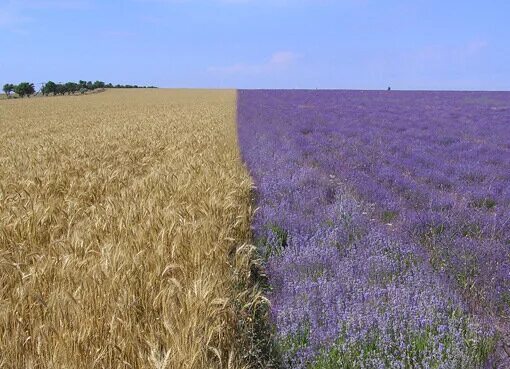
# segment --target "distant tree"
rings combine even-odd
[[[57,84],[53,81],[49,81],[41,86],[40,92],[44,95],[48,96],[49,94],[58,95],[72,94],[78,92],[83,94],[88,90],[92,90],[106,88],[156,88],[155,86],[143,86],[126,84],[126,85],[107,83],[98,80],[94,82],[91,81],[79,80],[78,83],[73,82],[69,82],[62,84]],[[11,84],[5,84],[3,90],[8,96],[15,90],[16,86]],[[27,85],[22,85],[24,93],[19,96],[25,96],[33,94],[33,92],[27,93]]]
[[[53,81],[49,81],[43,86],[42,91],[42,93],[47,96],[51,93],[56,94],[56,86],[57,86]]]
[[[17,94],[23,98],[25,96],[29,96],[35,93],[34,83],[24,82],[23,82],[16,86],[14,90]]]
[[[73,82],[67,82],[65,85],[65,89],[66,91],[69,95],[74,93],[79,90],[79,85]]]
[[[14,84],[8,83],[6,84],[4,84],[3,89],[4,93],[9,97],[10,97],[10,94],[14,91],[16,86]]]
[[[59,84],[56,85],[55,92],[56,96],[57,94],[64,95],[67,91],[65,85],[59,83]]]
[[[105,87],[105,83],[101,81],[95,81],[93,85],[94,89],[104,88]]]

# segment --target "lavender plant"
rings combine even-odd
[[[319,91],[240,91],[238,95],[238,128],[241,151],[255,181],[258,210],[253,225],[261,254],[267,259],[272,317],[284,366],[297,368],[481,368],[488,363],[496,338],[491,312],[498,314],[496,319],[504,318],[505,296],[509,290],[510,237],[509,218],[510,145],[508,139],[510,105],[507,93],[454,93]]]

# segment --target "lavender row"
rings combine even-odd
[[[256,199],[259,209],[254,220],[254,230],[261,252],[267,259],[267,271],[271,289],[272,316],[283,363],[292,368],[475,368],[483,366],[491,352],[494,342],[494,332],[484,320],[470,316],[459,296],[441,276],[430,267],[427,254],[409,237],[402,237],[402,231],[385,226],[373,218],[374,207],[349,195],[350,187],[343,179],[353,180],[357,171],[336,146],[346,138],[339,134],[339,117],[349,113],[349,103],[339,110],[337,92],[240,91],[238,97],[239,140],[243,156],[257,185]],[[351,119],[361,119],[358,115],[351,113]]]

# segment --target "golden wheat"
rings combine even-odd
[[[88,96],[3,100],[0,106],[0,368],[236,368],[248,366],[243,328],[250,320],[250,309],[262,300],[256,286],[250,285],[251,247],[246,244],[250,237],[250,179],[240,160],[236,140],[234,91],[119,90]]]

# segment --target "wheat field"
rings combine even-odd
[[[235,120],[235,91],[179,90],[110,90],[100,95],[3,100],[0,107],[0,368],[244,368],[252,365],[249,352],[255,344],[250,334],[257,305],[266,303],[250,273],[254,269],[253,249],[250,245],[251,180],[239,157]]]

